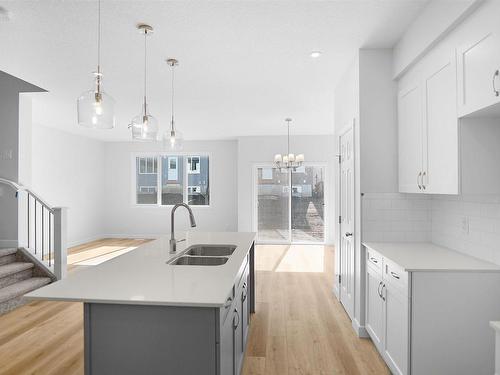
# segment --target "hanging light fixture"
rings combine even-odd
[[[286,118],[285,120],[287,124],[288,133],[287,138],[287,154],[283,155],[279,154],[275,154],[274,161],[276,168],[283,169],[291,169],[294,171],[299,167],[303,166],[304,158],[304,154],[300,154],[296,155],[290,152],[290,122],[293,120],[290,118]]]
[[[140,114],[133,118],[131,123],[129,126],[132,132],[132,138],[137,140],[148,141],[156,141],[158,136],[158,122],[156,118],[150,115],[147,100],[147,37],[153,32],[153,28],[149,25],[145,24],[139,24],[137,27],[140,33],[144,35],[144,94],[142,108]]]
[[[90,128],[105,129],[110,129],[114,128],[116,122],[114,109],[115,105],[114,99],[102,90],[102,76],[100,64],[101,42],[101,1],[98,1],[98,35],[97,58],[97,70],[94,74],[94,87],[81,95],[77,100],[77,116],[79,125]]]
[[[175,68],[179,63],[177,59],[171,58],[166,60],[167,64],[171,67],[172,72],[171,91],[171,117],[170,130],[166,132],[163,138],[164,146],[171,150],[181,150],[183,146],[183,140],[182,133],[176,129],[175,125],[174,112],[174,74]]]

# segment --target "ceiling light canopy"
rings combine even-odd
[[[170,129],[166,133],[163,138],[164,145],[167,149],[175,151],[181,150],[183,146],[183,140],[182,133],[177,129],[175,125],[174,112],[174,77],[175,67],[179,65],[178,59],[171,58],[166,60],[167,64],[171,67],[172,74],[171,89],[171,118]]]
[[[94,87],[87,91],[81,94],[77,101],[77,116],[79,125],[90,128],[105,129],[113,129],[116,121],[115,116],[115,103],[114,99],[102,90],[102,76],[100,64],[101,44],[101,2],[98,0],[98,34],[97,57],[97,70],[94,74]]]
[[[153,29],[150,25],[144,24],[139,24],[137,27],[140,33],[144,35],[144,93],[141,113],[133,118],[131,123],[129,126],[132,132],[132,138],[136,140],[147,141],[156,141],[158,138],[158,130],[159,128],[157,119],[150,114],[147,99],[147,37],[153,33]]]
[[[276,154],[274,158],[275,167],[279,169],[286,169],[295,171],[299,167],[301,167],[304,161],[304,154],[300,154],[296,155],[290,152],[290,122],[293,120],[290,118],[286,118],[285,120],[287,124],[287,154],[281,155],[283,154]]]
[[[319,58],[322,54],[322,52],[320,51],[312,51],[310,54],[311,57],[314,58]]]

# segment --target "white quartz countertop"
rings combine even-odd
[[[64,279],[48,285],[26,295],[27,298],[35,300],[54,300],[105,303],[153,305],[188,306],[218,307],[223,305],[234,283],[241,265],[255,238],[255,233],[223,232],[206,233],[193,231],[186,233],[176,233],[176,239],[186,238],[186,241],[177,244],[177,254],[169,254],[169,235],[144,244],[129,252],[96,266],[92,266],[72,272]],[[236,249],[225,264],[217,266],[171,265],[166,263],[189,247],[197,244],[220,245],[235,245]]]
[[[430,243],[408,243],[404,242],[400,243],[389,243],[367,242],[362,245],[377,252],[401,266],[407,271],[462,271],[485,272],[500,272],[500,266],[453,250]]]

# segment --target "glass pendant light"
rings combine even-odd
[[[143,24],[139,24],[137,27],[140,32],[144,34],[144,95],[141,113],[132,119],[132,121],[129,127],[132,132],[132,138],[137,140],[148,141],[156,141],[158,136],[158,130],[159,128],[157,119],[150,114],[147,102],[147,37],[153,32],[153,28],[149,25]]]
[[[98,43],[97,70],[94,74],[94,87],[91,89],[83,93],[77,100],[77,116],[79,125],[90,128],[105,129],[112,129],[115,125],[115,103],[114,99],[102,90],[102,76],[100,64],[101,36],[101,4],[100,0],[98,2]]]
[[[163,140],[165,148],[175,151],[182,150],[183,146],[183,140],[182,133],[176,129],[175,125],[174,114],[174,72],[175,68],[179,63],[177,59],[171,58],[166,61],[172,70],[172,74],[171,91],[172,91],[171,98],[171,112],[172,110],[171,119],[170,130],[164,135]]]

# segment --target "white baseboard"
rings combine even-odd
[[[369,336],[369,335],[365,327],[360,325],[357,319],[353,319],[352,322],[352,326],[358,337],[363,338],[368,338]]]
[[[18,246],[18,241],[16,240],[0,240],[0,248],[17,248]]]

